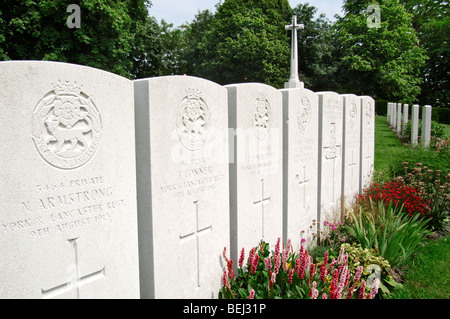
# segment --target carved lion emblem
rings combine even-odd
[[[92,100],[82,90],[76,83],[58,81],[58,83],[53,85],[54,89],[45,95],[38,103],[33,113],[33,129],[32,136],[36,149],[43,159],[53,166],[64,169],[73,169],[81,166],[90,160],[97,149],[102,130],[100,114]]]

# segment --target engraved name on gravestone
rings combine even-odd
[[[344,207],[350,207],[355,195],[359,192],[359,184],[360,180],[359,176],[360,168],[360,159],[361,119],[361,105],[360,98],[353,94],[342,95],[344,102],[344,124],[343,147],[343,160],[342,189],[344,200]]]
[[[229,94],[229,126],[234,132],[234,140],[231,144],[230,151],[230,176],[231,254],[232,259],[237,260],[239,253],[243,247],[247,253],[263,239],[270,243],[275,243],[278,237],[282,237],[282,93],[271,86],[256,83],[225,86]]]
[[[308,243],[312,242],[314,229],[310,227],[317,218],[317,187],[318,159],[317,155],[318,141],[318,95],[311,91],[306,89],[286,89],[281,91],[283,96],[283,174],[285,181],[283,191],[283,212],[284,216],[283,225],[284,242],[291,238],[294,249],[298,249],[301,239],[306,239]]]
[[[0,173],[0,235],[1,255],[0,298],[139,298],[135,166],[133,88],[131,81],[116,75],[92,68],[56,62],[12,61],[0,63],[0,107],[2,111],[0,115],[1,138],[0,151],[2,159]]]
[[[371,179],[373,175],[374,165],[375,134],[375,103],[374,99],[369,96],[360,96],[361,110],[361,138],[360,173],[360,192],[370,184]]]
[[[220,257],[224,247],[229,246],[228,138],[227,90],[215,83],[203,79],[186,76],[168,76],[135,81],[137,158],[137,172],[140,249],[141,292],[142,298],[209,298],[216,297],[221,285],[223,265]]]
[[[340,206],[342,189],[341,185],[342,179],[342,169],[343,111],[343,98],[334,92],[319,92],[319,176],[318,221],[321,222],[329,220],[340,213]]]

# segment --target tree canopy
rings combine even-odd
[[[397,0],[384,0],[378,1],[381,11],[381,23],[379,27],[370,27],[367,21],[369,17],[366,7],[374,1],[368,0],[345,0],[344,5],[344,16],[339,18],[337,22],[339,41],[339,50],[341,54],[339,66],[340,72],[338,80],[344,90],[362,95],[366,94],[379,98],[397,101],[414,102],[419,94],[421,81],[420,72],[426,61],[425,50],[419,46],[417,35],[412,25],[412,17]]]
[[[69,14],[66,9],[74,1],[66,0],[3,0],[0,10],[0,60],[50,60],[81,64],[106,70],[132,79],[163,75],[184,74],[203,77],[222,84],[245,82],[263,82],[279,88],[289,79],[290,40],[291,34],[284,26],[291,23],[293,13],[306,28],[299,31],[299,74],[306,87],[314,91],[331,91],[369,95],[379,99],[450,107],[449,78],[450,25],[449,2],[440,0],[343,0],[344,14],[333,22],[323,15],[318,15],[317,8],[305,2],[291,9],[288,0],[219,0],[215,11],[199,11],[193,20],[179,27],[163,20],[159,22],[152,16],[151,0],[79,0],[81,13],[81,28],[70,28],[65,24]],[[378,5],[381,13],[380,25],[373,27],[368,25],[368,4]]]
[[[146,65],[145,58],[150,61],[154,58],[143,55],[143,51],[152,48],[147,55],[157,55],[160,49],[157,45],[152,47],[156,40],[151,40],[148,34],[144,34],[142,30],[148,30],[150,24],[147,7],[151,5],[151,1],[123,0],[84,0],[79,2],[81,23],[81,28],[69,28],[66,24],[69,14],[66,8],[74,1],[66,0],[48,0],[28,1],[3,0],[0,13],[0,60],[49,60],[74,63],[90,66],[109,71],[128,77],[134,77],[132,72],[137,72]],[[140,54],[134,56],[135,51]]]

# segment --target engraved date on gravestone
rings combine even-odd
[[[80,229],[106,223],[112,222],[115,214],[120,214],[127,205],[127,201],[120,194],[115,192],[115,187],[107,184],[103,176],[92,177],[61,181],[57,183],[47,184],[36,184],[35,192],[30,194],[30,197],[17,204],[17,218],[12,220],[0,220],[0,234],[15,234],[27,231],[30,239],[35,239],[48,236],[57,233],[63,233],[75,229]]]

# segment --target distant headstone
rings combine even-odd
[[[422,146],[427,147],[430,145],[431,135],[431,131],[432,111],[432,107],[429,105],[425,105],[422,110],[422,125],[421,140]]]
[[[234,131],[234,143],[231,142],[230,153],[230,182],[231,246],[231,256],[235,261],[243,247],[247,253],[262,240],[272,244],[276,243],[278,237],[282,237],[282,220],[283,216],[282,195],[282,93],[271,86],[261,84],[251,83],[226,86],[229,98],[229,121],[230,129]]]
[[[361,138],[360,175],[361,181],[360,183],[361,191],[369,185],[373,174],[374,166],[374,160],[375,156],[374,152],[375,148],[375,103],[374,99],[368,96],[361,96]]]
[[[402,105],[403,104],[399,103],[397,105],[396,123],[396,127],[397,135],[399,136],[401,135],[402,123]]]
[[[352,94],[342,95],[344,102],[344,129],[343,138],[342,187],[342,191],[344,198],[344,205],[349,208],[354,198],[355,194],[359,193],[360,189],[360,180],[359,176],[360,170],[360,151],[361,145],[360,141],[361,137],[361,103],[360,98]]]
[[[229,245],[228,146],[228,137],[227,90],[215,83],[203,79],[186,76],[170,76],[135,80],[136,115],[138,208],[139,221],[141,298],[216,298],[221,285],[221,278],[224,266],[220,257],[224,248]]]
[[[1,135],[0,151],[2,159],[0,173],[0,288],[0,298],[139,298],[138,240],[137,231],[133,83],[127,79],[107,72],[83,66],[56,62],[24,61],[0,62],[0,119]]]
[[[387,123],[389,126],[390,122],[391,114],[392,104],[390,101],[387,106]]]
[[[283,121],[284,125],[283,142],[283,174],[284,178],[283,201],[284,223],[283,228],[284,242],[291,238],[295,250],[299,248],[300,238],[304,239],[311,244],[315,229],[309,228],[317,218],[317,190],[318,158],[317,154],[318,146],[318,95],[308,89],[286,89],[282,90],[283,96]]]
[[[411,128],[411,144],[413,145],[417,145],[418,143],[418,137],[419,117],[419,105],[413,105],[412,109]]]
[[[325,221],[332,221],[333,216],[339,216],[341,208],[342,175],[343,121],[343,98],[335,92],[319,92],[319,172],[318,176],[319,180],[318,191],[319,189],[318,200],[319,209],[318,218],[319,224]]]
[[[403,116],[402,121],[402,125],[404,126],[408,123],[409,119],[409,106],[408,104],[404,104],[403,107],[403,113],[402,111]]]

